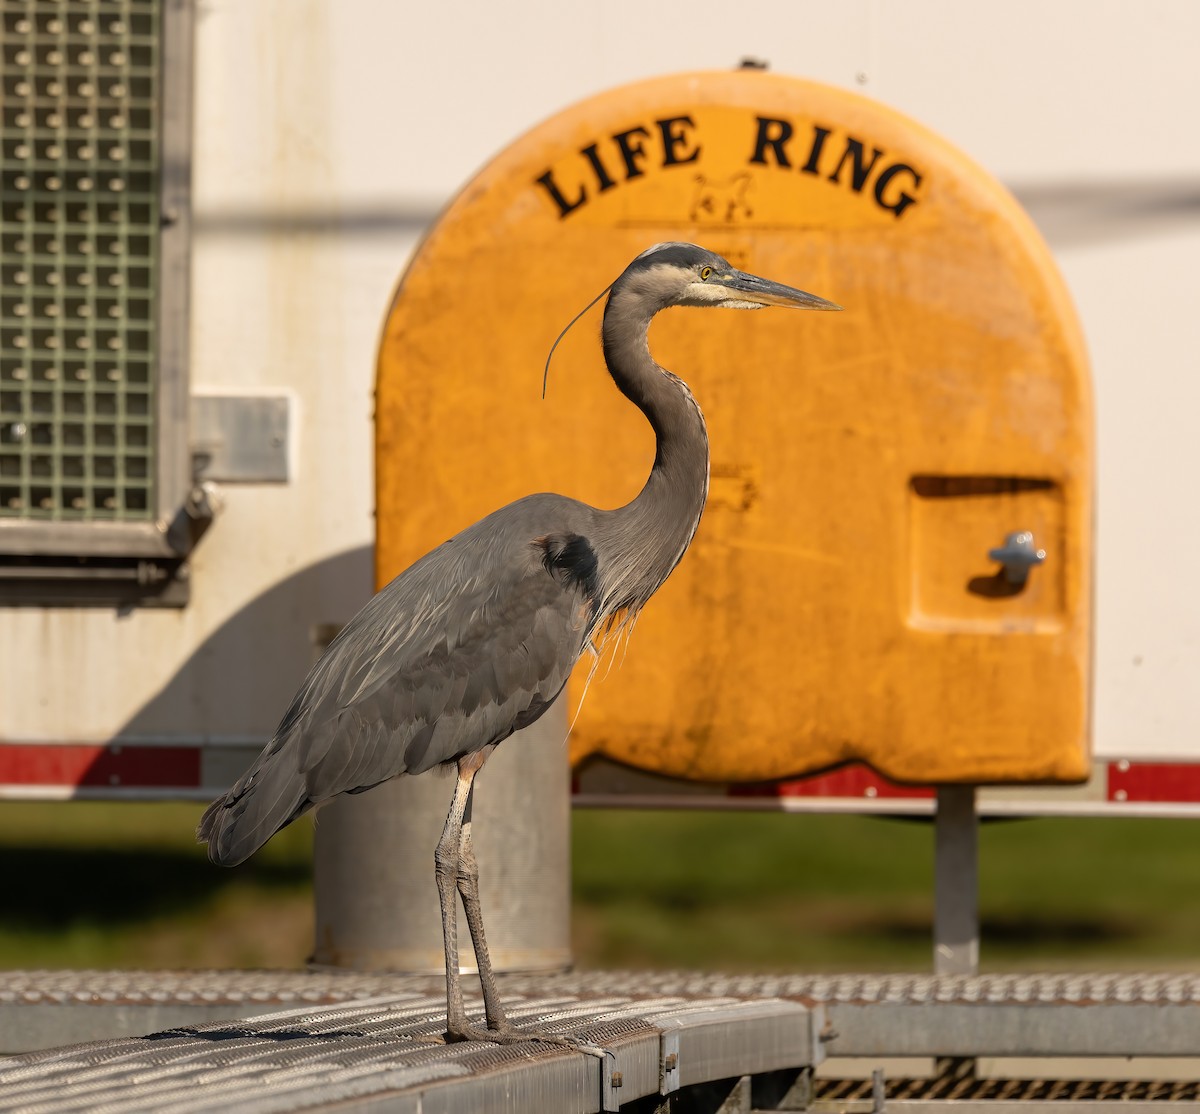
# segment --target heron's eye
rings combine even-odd
[[[700,272],[701,279],[707,281],[710,277],[712,273],[712,267],[705,266]]]

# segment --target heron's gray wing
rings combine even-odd
[[[536,719],[560,692],[582,650],[594,613],[595,558],[585,538],[569,534],[511,536],[471,530],[433,551],[377,594],[337,637],[307,677],[263,753],[238,783],[206,812],[198,831],[216,862],[239,863],[300,813],[338,794],[365,789],[402,773],[418,773],[501,740]]]

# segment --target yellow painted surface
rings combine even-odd
[[[707,416],[712,446],[711,498],[690,552],[642,614],[625,653],[594,679],[570,740],[575,762],[593,753],[669,775],[718,781],[789,777],[857,758],[902,781],[1076,781],[1088,773],[1091,610],[1092,405],[1085,355],[1071,304],[1043,243],[1009,194],[967,158],[921,126],[865,98],[784,76],[746,71],[668,77],[617,89],[568,109],[514,142],[468,185],[432,231],[404,278],[383,332],[378,378],[378,574],[381,585],[438,542],[506,501],[547,489],[611,508],[636,496],[653,461],[653,437],[643,418],[610,384],[598,344],[599,306],[562,341],[541,400],[542,365],[557,332],[639,252],[661,239],[694,240],[750,271],[812,291],[847,307],[843,315],[674,309],[657,319],[650,336],[655,358],[688,381]],[[1021,593],[998,592],[988,549],[1026,528],[1049,555]],[[586,662],[572,682],[572,707],[582,694]]]

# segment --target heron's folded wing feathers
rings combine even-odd
[[[500,740],[539,714],[559,693],[583,647],[589,611],[580,589],[546,566],[536,545],[527,542],[504,560],[492,560],[487,576],[464,570],[479,567],[478,555],[455,539],[433,552],[380,592],[342,631],[310,673],[283,718],[272,741],[246,775],[204,815],[199,834],[210,841],[210,855],[220,862],[240,862],[297,815],[337,794],[367,788],[402,773],[418,773]]]

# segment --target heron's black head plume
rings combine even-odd
[[[602,298],[609,292],[614,284],[610,283],[582,310],[578,313],[560,333],[549,352],[544,369],[542,398],[544,399],[546,394],[549,366],[556,348],[571,327],[583,316]]]

